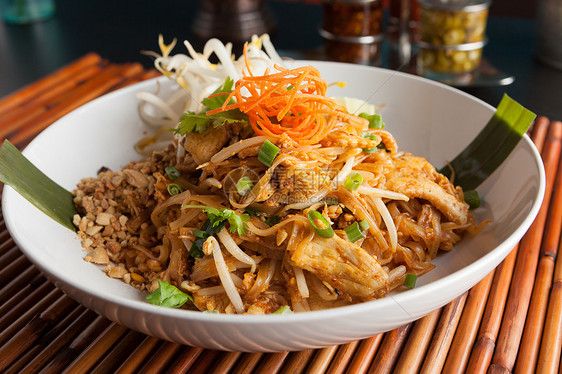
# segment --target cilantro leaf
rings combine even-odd
[[[208,109],[206,110],[212,110],[223,106],[227,99],[228,95],[224,94],[225,95],[216,95],[223,93],[228,93],[232,92],[234,85],[234,81],[229,77],[227,77],[224,83],[211,94],[212,97],[208,97],[202,100],[202,104]],[[228,104],[233,104],[234,100],[231,99]]]
[[[192,297],[185,293],[181,291],[176,287],[165,281],[158,280],[159,287],[148,295],[146,296],[146,300],[150,303],[155,305],[169,307],[178,308],[182,306],[189,300],[193,301]]]
[[[227,220],[230,225],[229,230],[232,233],[236,233],[240,236],[246,235],[247,231],[247,226],[245,222],[251,221],[249,215],[245,213],[243,214],[237,214],[232,210],[224,208],[219,210],[219,209],[211,207],[206,208],[202,211],[207,213],[209,220],[213,227],[217,227],[222,224],[226,223]]]
[[[177,128],[172,130],[183,135],[194,132],[202,133],[211,125],[218,127],[223,125],[227,122],[231,123],[240,122],[248,123],[248,116],[237,109],[234,109],[210,115],[208,115],[204,112],[196,114],[194,112],[188,111],[182,115],[180,122]]]

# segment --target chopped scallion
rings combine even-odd
[[[310,210],[307,215],[309,221],[315,230],[318,235],[325,238],[330,238],[334,236],[334,232],[329,223],[327,219],[319,212],[314,210]]]
[[[367,132],[362,132],[361,135],[362,139],[363,138],[374,140],[377,140],[377,136],[375,134],[371,134]],[[363,148],[363,152],[370,154],[372,153],[376,153],[378,150],[378,145],[377,147],[369,148]]]
[[[258,160],[268,167],[271,167],[275,158],[276,158],[280,150],[280,149],[268,140],[266,140],[260,149],[258,156]]]
[[[417,275],[416,274],[408,273],[405,278],[404,285],[406,287],[411,289],[415,288],[416,283],[417,279]]]
[[[357,172],[352,172],[348,177],[344,183],[344,187],[350,191],[354,191],[357,190],[360,185],[363,181],[363,178],[361,174]]]
[[[293,313],[291,309],[288,305],[285,305],[276,310],[273,314],[289,314]]]
[[[354,222],[354,223],[345,228],[344,230],[346,234],[349,241],[353,243],[359,240],[360,239],[364,238],[364,235],[359,226],[358,222]]]
[[[367,119],[369,122],[369,128],[383,129],[384,128],[384,124],[382,120],[382,116],[378,114],[370,115],[366,113],[361,113],[360,112],[359,117]]]
[[[469,205],[470,209],[475,209],[479,207],[480,205],[480,199],[477,191],[475,190],[471,190],[467,191],[464,191],[464,198],[465,202]]]
[[[173,166],[170,165],[165,168],[165,171],[167,175],[171,180],[176,179],[181,175],[179,171]]]
[[[178,184],[174,183],[170,183],[167,187],[167,189],[170,195],[176,195],[182,192],[183,192],[181,187]]]
[[[364,231],[367,231],[370,227],[369,222],[365,219],[359,222],[359,224],[360,228]]]
[[[208,237],[207,233],[205,231],[196,229],[194,230],[193,231],[193,235],[198,238],[204,238]]]
[[[254,185],[250,178],[246,176],[240,178],[236,184],[236,186],[238,193],[242,196],[244,196],[248,194],[252,189]]]

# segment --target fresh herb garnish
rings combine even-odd
[[[330,225],[327,219],[319,212],[314,210],[310,210],[307,215],[308,219],[310,223],[313,227],[318,235],[325,238],[330,238],[334,236],[334,231]]]
[[[269,226],[273,226],[277,224],[281,221],[281,217],[277,216],[270,216],[265,219],[265,223],[269,225]]]
[[[165,171],[169,179],[170,178],[172,180],[179,178],[181,174],[177,169],[177,168],[171,165],[166,167],[165,166]]]
[[[228,96],[226,93],[231,93],[233,89],[234,85],[234,80],[229,77],[227,77],[224,83],[218,88],[207,98],[203,99],[201,103],[206,106],[206,110],[211,110],[216,109],[222,107],[225,103]],[[233,104],[235,100],[231,99],[228,104]]]
[[[248,116],[237,109],[225,111],[210,115],[205,114],[208,111],[218,109],[224,105],[228,97],[227,93],[231,93],[235,82],[228,76],[223,85],[218,88],[208,97],[202,100],[202,103],[205,107],[201,113],[197,113],[188,111],[182,115],[178,127],[173,130],[183,135],[194,132],[202,133],[211,125],[218,127],[223,125],[227,122],[231,123],[236,122],[241,122],[248,123]],[[231,99],[228,104],[235,102]]]
[[[211,233],[208,228],[201,227],[201,230],[206,231],[210,235],[220,231],[227,221],[229,224],[229,231],[232,233],[236,233],[240,236],[247,234],[247,226],[246,222],[250,221],[249,215],[245,213],[241,214],[238,214],[233,210],[225,208],[219,209],[202,205],[185,205],[181,208],[201,208],[208,216],[208,221],[212,228],[221,228]]]
[[[362,231],[358,222],[354,222],[354,223],[346,227],[344,230],[349,241],[353,243],[365,237],[364,233]]]
[[[385,126],[382,120],[382,116],[378,114],[375,114],[371,115],[363,112],[359,114],[359,117],[366,119],[369,121],[369,128],[384,129]]]
[[[358,172],[352,172],[345,181],[344,183],[344,187],[350,191],[354,191],[357,190],[363,181],[363,179],[362,175]]]
[[[248,123],[248,116],[236,109],[234,109],[210,115],[205,114],[204,112],[199,114],[189,111],[183,114],[181,118],[178,127],[172,130],[183,135],[194,132],[202,133],[211,125],[218,127],[223,125],[227,122],[231,123],[238,122]]]
[[[47,176],[36,167],[11,143],[6,139],[0,149],[0,181],[10,186],[21,195],[46,214],[53,219],[71,230],[76,231],[76,227],[73,224],[73,218],[77,211],[73,201],[73,197],[72,193],[62,187]]]
[[[464,198],[465,202],[469,205],[470,209],[475,209],[479,207],[481,202],[477,191],[475,190],[467,190],[469,191],[464,191]]]
[[[146,299],[149,303],[160,306],[176,308],[179,308],[185,304],[189,300],[193,302],[193,298],[189,295],[181,291],[176,287],[165,281],[158,280],[159,287],[146,296]]]
[[[181,186],[175,183],[171,183],[167,185],[167,187],[168,193],[172,196],[176,195],[182,192],[183,192]]]

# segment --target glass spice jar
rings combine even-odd
[[[340,36],[335,35],[324,30],[320,30],[321,35],[325,41],[325,45],[326,57],[330,60],[341,62],[346,62],[379,66],[381,62],[381,45],[383,38],[382,34],[371,36],[352,37]]]
[[[382,34],[382,19],[383,17],[381,0],[323,0],[323,29],[328,32],[338,36],[367,36]]]
[[[437,0],[419,0],[421,5],[420,28],[420,40],[435,45],[456,45],[484,41],[489,4],[489,0],[451,0],[447,1]]]
[[[453,46],[439,46],[428,44],[420,41],[417,61],[418,65],[418,69],[423,75],[440,74],[456,74],[469,73],[475,70],[479,67],[482,55],[482,51],[485,41]]]

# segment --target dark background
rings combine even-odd
[[[122,0],[106,1],[84,0],[56,0],[56,12],[54,17],[48,20],[26,25],[14,25],[0,22],[0,98],[48,74],[83,55],[92,51],[113,62],[139,62],[148,67],[152,66],[152,59],[140,51],[147,50],[158,50],[157,40],[158,34],[162,34],[168,42],[174,38],[194,41],[192,26],[201,2],[194,0]],[[484,56],[492,65],[515,77],[515,82],[508,86],[467,89],[464,90],[496,106],[504,91],[538,114],[545,115],[553,119],[562,119],[562,71],[542,64],[536,58],[536,1],[518,1],[498,0],[492,2],[487,32],[489,41],[484,50]],[[297,55],[305,51],[322,49],[323,42],[317,31],[322,22],[321,2],[317,0],[309,1],[293,1],[269,0],[266,6],[278,27],[272,39],[281,55]],[[180,42],[175,51],[185,51]],[[227,18],[223,22],[233,22]]]

